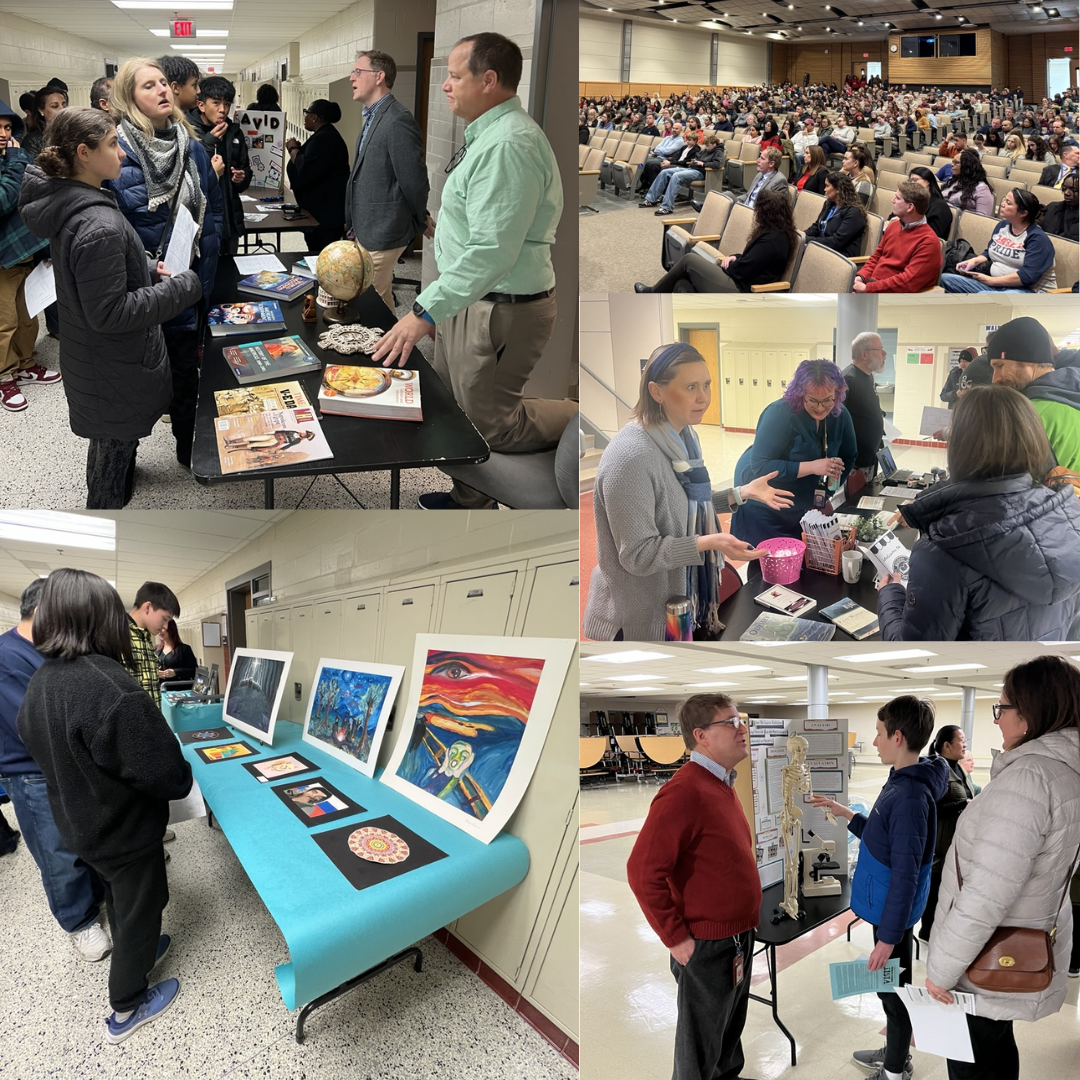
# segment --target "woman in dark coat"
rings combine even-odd
[[[160,262],[153,274],[143,242],[116,206],[115,196],[98,185],[120,174],[123,155],[111,116],[96,109],[63,110],[51,121],[47,142],[35,165],[28,166],[20,195],[20,214],[32,233],[51,240],[61,327],[60,362],[73,433],[90,441],[87,460],[87,509],[122,508],[131,497],[138,440],[147,436],[169,405],[172,389],[169,360],[161,327],[202,295],[198,275],[190,269],[170,278]]]
[[[830,171],[827,176],[824,189],[825,203],[816,222],[809,226],[806,233],[808,239],[814,239],[847,257],[858,256],[867,221],[866,212],[856,193],[850,177],[840,171]]]
[[[1054,459],[1042,422],[1030,402],[1015,389],[999,384],[973,387],[963,393],[954,412],[948,448],[948,482],[929,489],[901,508],[905,522],[922,533],[910,557],[910,576],[905,586],[896,574],[883,576],[879,584],[878,614],[883,640],[1064,640],[1080,606],[1080,504],[1071,485],[1051,486],[1046,480]]]
[[[193,680],[196,672],[197,659],[191,647],[182,642],[175,620],[170,619],[161,634],[162,649],[159,653],[159,678],[163,680]]]
[[[328,100],[316,98],[304,111],[304,127],[312,135],[302,146],[294,139],[287,140],[286,145],[290,160],[287,164],[289,184],[300,206],[311,213],[319,223],[318,227],[305,230],[303,234],[310,251],[317,253],[329,244],[343,237],[345,216],[345,192],[350,173],[348,146],[334,125],[341,117],[340,106]]]
[[[930,757],[940,757],[949,764],[949,782],[945,795],[937,801],[937,824],[935,850],[931,870],[928,896],[918,935],[922,940],[929,942],[935,914],[945,858],[953,839],[959,817],[977,791],[962,764],[967,752],[966,737],[962,729],[955,725],[945,725],[938,731],[930,750]]]

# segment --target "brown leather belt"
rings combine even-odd
[[[481,297],[483,301],[498,303],[526,303],[546,298],[554,294],[554,287],[545,291],[532,294],[512,294],[491,292]]]

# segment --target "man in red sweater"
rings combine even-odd
[[[670,966],[678,987],[673,1080],[737,1080],[744,1061],[741,1040],[748,1004],[754,931],[758,924],[762,894],[749,825],[733,788],[735,766],[748,756],[747,730],[732,699],[723,694],[695,695],[684,702],[679,712],[680,729],[691,759],[656,794],[627,864],[627,881],[651,927],[671,953]]]
[[[924,218],[929,204],[929,190],[918,183],[905,181],[900,184],[892,201],[893,211],[897,219],[886,226],[876,250],[855,278],[852,292],[890,292],[911,293],[924,291],[936,285],[941,274],[942,260],[940,240]]]

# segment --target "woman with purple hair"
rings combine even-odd
[[[732,533],[756,547],[764,539],[781,536],[800,537],[800,518],[815,505],[822,508],[830,495],[838,490],[855,464],[857,447],[852,419],[843,404],[848,389],[840,368],[829,360],[805,360],[800,364],[782,397],[768,405],[759,418],[753,444],[742,454],[735,468],[735,484],[743,484],[770,473],[776,476],[776,482],[793,492],[793,505],[787,509],[774,509],[763,503],[747,504],[732,518]]]

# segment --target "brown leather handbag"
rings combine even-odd
[[[1048,989],[1054,976],[1053,948],[1057,930],[1057,917],[1051,931],[1020,927],[999,927],[966,971],[966,979],[978,989],[996,992],[1021,993],[1035,993]],[[1056,911],[1061,911],[1076,862],[1074,858]],[[963,890],[957,850],[954,845],[954,858],[958,882],[958,890]],[[1076,856],[1080,859],[1080,847]]]

